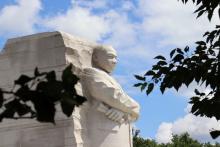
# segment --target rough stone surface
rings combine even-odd
[[[93,51],[98,48],[103,48],[99,51],[103,58],[104,56],[102,50],[108,51],[114,51],[114,49],[110,49],[106,47],[75,37],[63,32],[47,32],[8,40],[0,56],[0,87],[7,88],[11,87],[14,79],[18,78],[22,74],[32,75],[35,67],[38,67],[40,71],[46,71],[55,70],[59,76],[68,63],[72,63],[74,65],[73,72],[81,78],[81,83],[76,87],[78,93],[87,97],[88,101],[80,108],[75,110],[71,118],[66,117],[59,111],[56,113],[56,125],[45,123],[39,123],[34,120],[5,120],[0,125],[0,147],[86,147],[132,147],[131,132],[131,127],[130,123],[138,118],[139,110],[139,105],[123,91],[120,86],[109,74],[113,69],[109,69],[109,65],[113,67],[114,62],[110,59],[100,58],[99,61],[94,63],[96,53]],[[103,63],[103,65],[99,65],[96,63]],[[116,56],[116,52],[112,55]]]

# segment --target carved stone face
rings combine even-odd
[[[104,48],[106,49],[101,49],[95,53],[95,55],[93,57],[93,61],[95,61],[95,63],[96,67],[97,67],[107,72],[107,73],[111,73],[114,69],[116,65],[117,61],[117,56],[116,52],[112,47],[108,46],[106,47]]]

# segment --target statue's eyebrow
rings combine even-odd
[[[109,53],[107,54],[108,56],[117,57],[117,55],[113,53]]]

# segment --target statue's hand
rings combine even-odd
[[[128,123],[136,121],[138,118],[139,117],[133,117],[129,114],[125,114],[127,115],[124,115],[124,118],[125,122],[129,122]]]
[[[126,122],[130,123],[128,122],[132,122],[136,120],[138,118],[136,117],[133,116],[133,117],[129,114],[127,114],[119,110],[109,106],[101,102],[99,104],[98,102],[97,110],[100,112],[104,113],[108,119],[112,120],[113,121],[117,122],[121,124]]]
[[[105,114],[109,109],[109,107],[105,104],[101,102],[99,102],[97,108],[98,111],[104,113]]]
[[[111,120],[117,122],[121,124],[121,123],[125,122],[124,116],[125,114],[123,112],[113,108],[111,108],[104,114]]]

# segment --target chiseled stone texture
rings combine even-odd
[[[17,38],[9,39],[0,55],[0,88],[11,88],[14,81],[16,79],[22,74],[33,75],[35,67],[38,67],[40,71],[46,71],[55,70],[58,76],[62,71],[70,60],[79,68],[83,63],[89,65],[92,63],[86,61],[82,61],[79,59],[86,59],[90,60],[91,56],[89,55],[95,43],[91,43],[85,40],[75,37],[63,32],[48,32]],[[59,111],[56,115],[56,125],[48,123],[40,123],[35,120],[10,120],[4,119],[2,123],[0,123],[0,147],[79,147],[83,142],[81,133],[82,127],[80,122],[82,118],[77,108],[72,117],[73,118],[68,118]],[[78,87],[78,93],[81,93],[81,87]],[[87,58],[80,58],[81,55]]]
[[[76,88],[78,93],[87,97],[88,101],[82,107],[75,109],[72,117],[68,118],[62,114],[58,105],[58,111],[56,114],[56,125],[48,123],[40,123],[34,120],[4,120],[0,125],[0,147],[132,147],[131,127],[130,122],[136,120],[139,114],[139,105],[122,90],[120,86],[109,74],[98,67],[94,67],[94,63],[92,63],[93,51],[98,45],[82,39],[75,37],[63,32],[47,32],[8,40],[0,56],[0,87],[6,88],[10,88],[14,80],[22,74],[32,75],[35,67],[38,67],[40,71],[46,71],[55,70],[58,76],[60,76],[62,71],[68,63],[72,63],[74,67],[72,72],[85,79],[81,80],[82,85],[78,84]],[[104,87],[110,87],[113,91],[106,93],[108,97],[112,97],[112,101],[107,100],[107,101],[92,94],[90,85],[94,84],[99,79],[103,79],[101,89]],[[107,74],[100,77],[90,77],[91,73],[87,74],[88,69],[100,70],[96,75],[100,73]],[[124,122],[116,121],[116,114],[118,118],[123,118]],[[103,98],[105,97],[105,93],[103,93]],[[99,93],[98,89],[95,93]],[[112,115],[109,116],[109,111]]]

